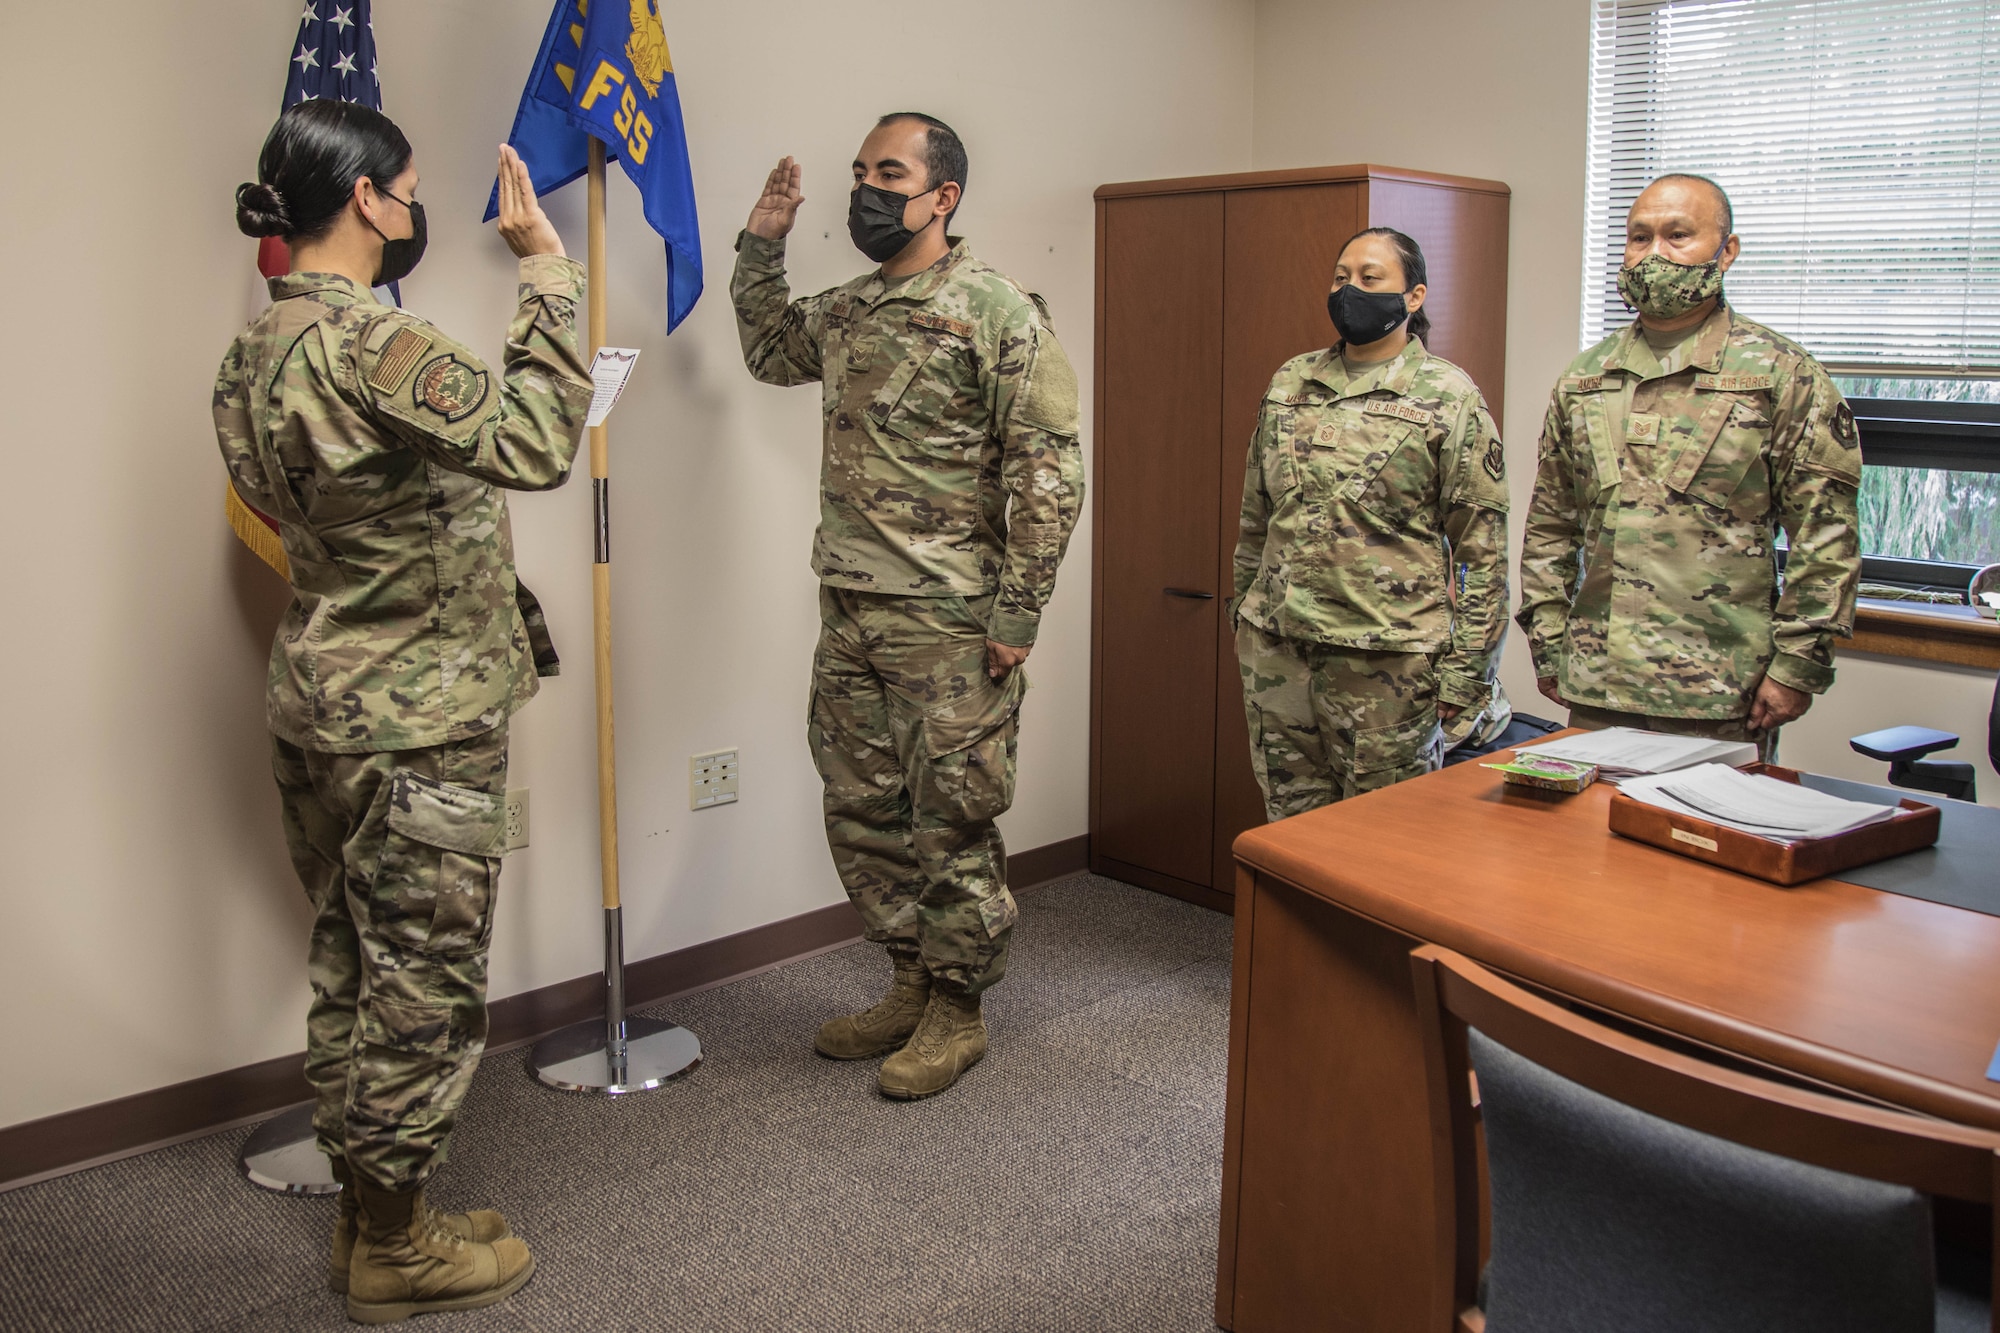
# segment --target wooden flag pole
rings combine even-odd
[[[621,908],[616,797],[615,737],[612,671],[608,493],[608,422],[590,428],[589,450],[594,516],[593,608],[600,851],[602,902],[608,912]],[[603,143],[593,136],[589,143],[587,186],[587,258],[589,351],[593,359],[606,341],[607,313],[606,202],[606,157]]]
[[[674,1024],[626,1016],[618,838],[613,677],[612,672],[608,423],[589,428],[589,451],[593,506],[593,559],[592,574],[596,728],[601,887],[605,929],[605,1015],[601,1025],[591,1021],[561,1030],[537,1044],[529,1065],[543,1082],[567,1090],[617,1094],[654,1088],[698,1064],[702,1052],[694,1034]],[[603,143],[592,135],[587,151],[587,317],[592,362],[607,338],[606,155]]]

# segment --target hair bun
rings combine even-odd
[[[240,185],[236,193],[236,218],[238,227],[244,234],[255,237],[286,236],[292,230],[291,221],[283,198],[275,187],[266,183],[256,182]]]

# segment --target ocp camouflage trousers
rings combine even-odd
[[[903,597],[821,586],[822,629],[814,660],[807,738],[824,785],[825,823],[833,861],[869,937],[896,952],[919,954],[936,983],[955,993],[975,996],[1002,978],[1017,908],[1005,882],[1005,848],[993,819],[1010,807],[1014,794],[1018,710],[1028,682],[1020,667],[996,683],[986,673],[985,616],[961,597]]]
[[[1442,756],[1433,663],[1426,654],[1347,649],[1281,638],[1246,622],[1239,626],[1236,645],[1242,674],[1253,769],[1264,796],[1268,819],[1275,821],[1438,769]]]
[[[456,1114],[485,1046],[487,966],[504,834],[507,730],[504,726],[461,742],[411,751],[346,754],[307,751],[274,737],[274,762],[288,850],[315,912],[307,957],[312,997],[308,1015],[307,1077],[318,1093],[313,1123],[321,1150],[376,1187],[405,1189],[425,1180],[443,1161]]]

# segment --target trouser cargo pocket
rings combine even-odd
[[[1356,730],[1351,771],[1355,791],[1371,790],[1435,770],[1442,760],[1442,738],[1435,705],[1428,702],[1418,714],[1391,724]]]
[[[1024,669],[1017,667],[1000,681],[924,713],[921,725],[921,780],[917,788],[918,811],[933,824],[962,824],[993,819],[1010,807],[1014,796],[1019,710],[1029,684]]]
[[[484,951],[491,939],[495,893],[504,843],[504,807],[498,795],[446,783],[400,768],[393,775],[386,834],[369,900],[372,929],[394,945],[437,956],[462,956]]]

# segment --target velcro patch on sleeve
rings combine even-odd
[[[420,360],[433,344],[432,338],[412,328],[405,327],[398,330],[383,347],[367,380],[368,385],[380,392],[393,393],[400,389]]]
[[[1390,416],[1421,425],[1431,425],[1435,419],[1434,412],[1395,400],[1369,400],[1364,407],[1365,414]]]
[[[977,330],[975,325],[922,310],[910,314],[909,321],[910,326],[943,331],[970,340],[975,336]]]
[[[1600,391],[1604,386],[1605,376],[1598,374],[1563,378],[1560,385],[1560,391],[1567,393],[1587,393]]]
[[[1023,424],[1073,438],[1079,433],[1079,380],[1064,351],[1052,335],[1043,334],[1041,338],[1016,414]]]
[[[453,424],[472,414],[485,400],[488,389],[488,374],[448,353],[439,356],[427,363],[415,381],[412,394],[415,405],[434,411]]]
[[[1742,374],[1698,373],[1695,378],[1696,389],[1729,392],[1769,390],[1775,387],[1777,377],[1774,373]]]

